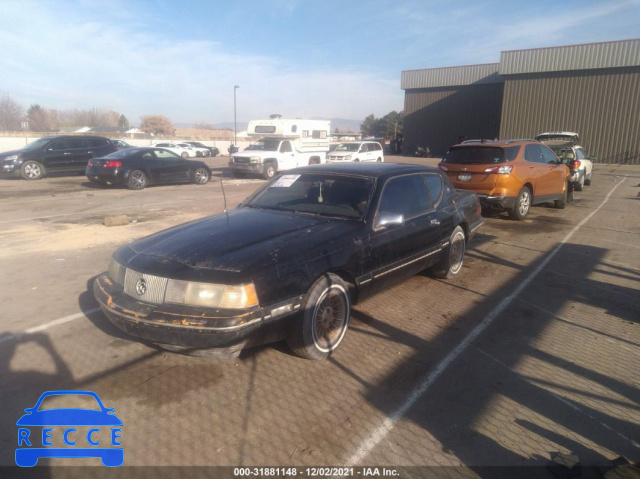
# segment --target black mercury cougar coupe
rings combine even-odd
[[[233,210],[168,229],[117,249],[106,272],[98,277],[92,289],[102,309],[113,323],[131,335],[167,348],[195,354],[210,349],[233,356],[244,348],[286,338],[293,351],[304,358],[319,359],[328,357],[343,340],[349,321],[352,302],[429,267],[437,277],[451,278],[461,270],[467,242],[483,222],[476,193],[455,190],[445,175],[436,169],[412,165],[355,163],[318,165],[289,170],[270,181]]]

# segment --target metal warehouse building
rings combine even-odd
[[[589,154],[597,157],[598,162],[612,163],[625,162],[640,164],[640,39],[539,49],[501,52],[500,63],[408,71],[402,72],[401,88],[405,91],[404,152],[411,155],[416,146],[428,146],[436,157],[443,155],[451,145],[463,138],[471,139],[484,138],[490,139],[529,138],[546,131],[572,131],[580,133],[581,143]]]

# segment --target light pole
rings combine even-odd
[[[234,146],[236,146],[237,142],[237,126],[236,107],[236,91],[239,87],[238,85],[234,85]]]

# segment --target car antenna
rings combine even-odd
[[[224,172],[221,174],[220,181],[223,196],[224,206],[224,212],[226,215],[227,211],[227,205],[226,196],[224,188],[223,181]]]

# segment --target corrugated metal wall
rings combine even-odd
[[[405,114],[403,130],[404,134],[403,154],[410,155],[415,151],[416,146],[429,146],[433,156],[443,156],[451,145],[458,142],[459,137],[464,136],[468,138],[493,138],[499,135],[503,93],[503,83],[481,84],[451,88],[436,88],[407,90],[405,96]]]
[[[403,71],[401,77],[401,89],[406,90],[412,89],[442,87],[447,87],[469,85],[483,83],[503,83],[504,81],[498,74],[499,64],[497,63],[464,66],[428,69]]]
[[[558,47],[524,50],[507,51],[501,52],[499,67],[500,75],[522,74],[558,71],[589,70],[607,68],[632,67],[640,65],[640,40],[629,40]]]
[[[573,131],[580,134],[581,142],[589,154],[597,157],[598,162],[613,163],[624,162],[640,164],[640,67],[582,71],[524,74],[505,77],[504,96],[500,134],[500,139],[532,137],[544,131]]]

